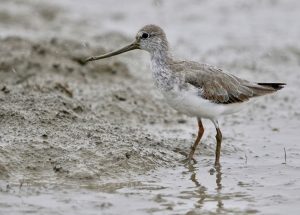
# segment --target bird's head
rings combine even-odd
[[[101,59],[106,58],[120,54],[126,52],[136,49],[139,49],[147,51],[151,54],[153,54],[156,52],[164,52],[168,51],[168,44],[165,33],[164,32],[161,28],[155,25],[147,25],[145,26],[139,30],[135,38],[135,41],[128,45],[122,48],[112,52],[103,55],[91,57],[85,60],[86,62]]]
[[[147,25],[140,29],[137,34],[135,42],[139,45],[139,49],[147,51],[152,54],[156,51],[167,51],[168,49],[168,44],[165,33],[164,32],[161,28],[155,25]]]

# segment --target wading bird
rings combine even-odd
[[[120,49],[103,55],[87,58],[85,62],[106,58],[136,49],[144,50],[150,53],[151,59],[153,78],[156,86],[164,96],[166,102],[174,109],[186,115],[196,117],[198,122],[198,135],[187,157],[188,162],[195,161],[193,157],[196,148],[199,143],[204,132],[204,128],[201,119],[204,118],[210,119],[216,128],[216,142],[215,163],[216,167],[220,165],[220,155],[222,138],[222,134],[217,120],[220,116],[237,112],[243,107],[248,104],[251,98],[275,92],[283,88],[285,83],[256,83],[241,79],[233,75],[225,73],[217,67],[192,61],[174,60],[170,52],[168,42],[164,31],[159,27],[155,25],[147,25],[139,30],[133,43]]]

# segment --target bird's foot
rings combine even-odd
[[[198,162],[191,156],[189,156],[191,155],[187,153],[178,148],[177,148],[173,151],[176,152],[186,157],[186,158],[181,161],[181,163],[186,164],[193,165],[191,164],[195,164]]]
[[[190,165],[197,164],[197,161],[192,157],[186,156],[188,157],[184,159],[183,158],[182,163],[186,165]]]
[[[221,166],[220,162],[219,161],[215,161],[214,166],[216,168],[220,168]]]

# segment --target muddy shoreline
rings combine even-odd
[[[45,178],[56,180],[60,178],[97,179],[107,176],[112,177],[118,177],[120,173],[139,172],[144,173],[148,170],[160,166],[169,166],[168,162],[172,163],[182,156],[171,150],[171,145],[166,141],[155,139],[142,128],[137,128],[142,124],[157,124],[157,119],[163,123],[163,117],[159,116],[151,117],[156,112],[166,115],[169,111],[163,112],[166,106],[161,105],[144,92],[130,87],[130,83],[136,81],[131,76],[125,64],[117,60],[111,63],[103,62],[82,66],[72,59],[80,57],[74,54],[78,49],[82,49],[81,45],[75,42],[54,40],[36,43],[19,38],[9,37],[0,42],[6,46],[1,48],[4,52],[9,49],[11,56],[1,62],[2,80],[1,107],[2,141],[10,146],[3,149],[2,153],[5,157],[7,165],[3,164],[3,175],[4,179],[10,175],[25,175],[33,180],[41,180]],[[92,49],[85,48],[86,52],[93,53]],[[18,180],[23,179],[14,176],[12,180]]]
[[[299,83],[300,47],[298,41],[300,31],[295,20],[299,19],[299,2],[294,0],[284,1],[221,2],[197,1],[185,5],[180,1],[134,1],[134,8],[117,1],[100,1],[90,0],[84,5],[69,0],[44,3],[35,0],[23,1],[16,0],[10,1],[2,0],[0,9],[0,213],[9,214],[31,213],[36,214],[118,214],[123,213],[138,214],[295,214],[299,211],[300,191],[300,153],[299,140],[300,114]],[[205,131],[202,143],[196,154],[197,165],[188,168],[182,165],[182,151],[188,151],[194,139],[197,128],[196,120],[180,114],[170,108],[153,85],[148,54],[140,51],[134,51],[112,58],[83,65],[78,63],[78,59],[107,52],[131,42],[136,31],[142,26],[150,23],[159,24],[166,30],[174,55],[215,65],[239,77],[260,82],[286,82],[288,87],[277,93],[260,99],[243,111],[220,120],[224,138],[222,149],[222,169],[212,171],[215,146],[215,130],[210,121],[204,120]]]

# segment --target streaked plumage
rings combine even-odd
[[[192,150],[188,156],[188,161],[194,160],[193,155],[197,146],[199,143],[204,131],[201,118],[208,118],[214,123],[217,133],[216,137],[217,143],[216,152],[215,165],[219,165],[220,152],[221,146],[222,136],[217,119],[221,115],[233,113],[240,110],[252,98],[275,92],[283,87],[285,83],[256,83],[241,79],[233,75],[225,73],[220,69],[216,67],[191,61],[177,61],[172,58],[166,36],[164,32],[160,27],[153,25],[146,25],[137,33],[135,42],[121,49],[104,55],[88,58],[86,62],[109,57],[135,49],[141,49],[147,51],[151,54],[151,62],[154,82],[156,86],[164,96],[167,102],[175,109],[187,115],[197,117],[199,130],[197,138],[195,142],[192,146]]]

